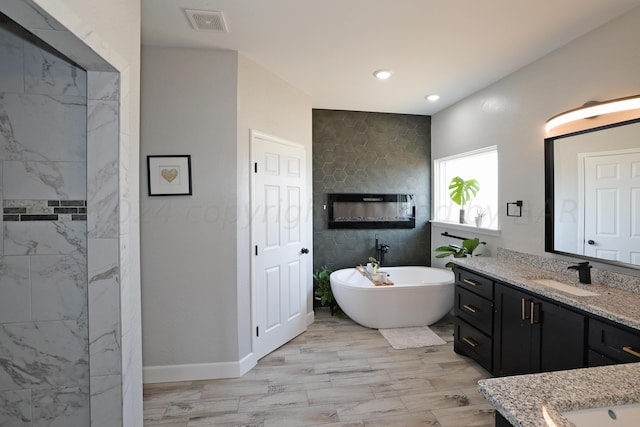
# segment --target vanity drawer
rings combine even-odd
[[[460,318],[455,318],[454,323],[454,349],[457,353],[466,355],[472,358],[490,373],[492,369],[492,339]]]
[[[589,348],[600,354],[616,361],[619,363],[640,362],[640,332],[635,332],[592,318],[589,321]]]
[[[471,292],[460,286],[455,286],[455,304],[454,311],[455,315],[463,319],[476,328],[488,335],[492,335],[493,317],[493,302]]]
[[[456,281],[457,284],[471,291],[488,299],[493,299],[493,281],[485,277],[463,269],[457,266],[455,267]]]
[[[587,367],[593,367],[610,365],[617,364],[618,362],[593,350],[588,350],[587,358],[588,362]]]

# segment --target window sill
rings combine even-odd
[[[465,231],[483,235],[496,237],[500,236],[501,230],[497,229],[491,229],[473,226],[474,225],[463,224],[447,222],[431,220],[430,219],[431,225],[440,228],[444,228]]]

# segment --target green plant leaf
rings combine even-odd
[[[474,196],[475,196],[480,189],[479,182],[475,179],[463,180],[461,177],[457,176],[452,178],[451,182],[449,186],[451,200],[462,207]]]
[[[463,245],[467,253],[472,254],[475,249],[481,244],[486,244],[486,242],[481,242],[478,237],[473,239],[470,239],[463,241]]]
[[[472,255],[473,251],[481,244],[486,244],[486,242],[481,242],[478,237],[473,239],[469,239],[463,240],[462,245],[458,245],[452,244],[445,246],[441,246],[435,249],[434,248],[434,252],[443,252],[435,256],[437,258],[444,258],[449,256],[453,256],[455,258],[462,258],[468,255]],[[444,267],[452,269],[455,264],[449,261]]]
[[[332,271],[325,265],[320,268],[313,273],[313,278],[315,285],[314,296],[319,299],[321,304],[324,305],[333,303],[334,299],[331,289],[330,278]]]
[[[434,251],[441,252],[449,252],[458,250],[462,249],[462,247],[458,245],[451,244],[446,246],[441,246],[435,249],[434,250]]]

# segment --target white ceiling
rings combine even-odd
[[[236,50],[310,95],[313,108],[432,115],[640,4],[640,0],[142,0],[142,43],[146,45]],[[229,33],[193,31],[184,8],[224,12]],[[385,82],[374,79],[371,73],[380,68],[393,69],[394,75]],[[424,96],[439,93],[442,99],[435,103],[426,102]]]

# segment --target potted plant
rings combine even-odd
[[[367,268],[369,269],[370,266],[370,273],[374,273],[378,271],[380,268],[380,261],[373,257],[369,257],[368,260]]]
[[[319,301],[322,306],[328,305],[332,315],[336,315],[341,318],[342,312],[336,302],[332,293],[330,281],[330,276],[332,272],[326,265],[324,265],[313,273],[313,278],[315,286],[314,293],[315,299]]]
[[[479,238],[469,239],[463,240],[462,245],[449,244],[445,246],[441,246],[433,250],[437,252],[443,252],[436,256],[436,258],[442,258],[452,256],[455,258],[463,258],[467,256],[478,256],[479,253],[474,254],[479,245],[486,245],[486,242],[481,242]],[[453,262],[449,262],[444,266],[447,268],[453,269]]]
[[[485,215],[486,215],[486,211],[479,208],[476,211],[475,222],[477,227],[481,227],[483,223]]]
[[[476,195],[480,188],[478,181],[475,179],[464,180],[460,177],[456,176],[450,181],[449,190],[451,190],[450,197],[452,201],[460,206],[459,221],[462,225],[464,223],[465,213],[464,206],[472,197]]]

